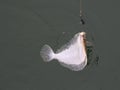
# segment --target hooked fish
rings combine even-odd
[[[58,49],[55,53],[49,45],[44,45],[41,50],[40,53],[40,54],[44,61],[48,62],[53,60],[54,59],[58,61],[61,65],[71,70],[75,71],[79,71],[84,69],[87,64],[87,58],[86,43],[86,33],[84,32],[80,32],[76,34],[75,35],[68,43],[64,45],[59,49]]]

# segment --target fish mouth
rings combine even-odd
[[[82,37],[83,41],[86,41],[86,32],[80,32],[79,34],[81,39]]]
[[[80,32],[80,35],[85,35],[87,33],[83,32]]]
[[[79,33],[81,38],[82,38],[82,44],[86,54],[86,32],[81,32]]]
[[[80,36],[84,37],[82,38],[85,39],[86,39],[86,32],[80,32]]]

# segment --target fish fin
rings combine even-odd
[[[82,62],[82,63],[78,65],[72,64],[66,64],[62,62],[60,62],[60,66],[61,65],[64,67],[68,68],[70,70],[75,71],[79,71],[83,70],[87,63],[88,62]]]
[[[66,49],[67,49],[76,42],[78,35],[77,33],[69,42],[64,45],[59,49],[55,52],[57,53],[61,52]]]
[[[40,53],[41,58],[42,57],[45,62],[48,62],[52,60],[53,58],[54,60],[54,56],[55,54],[51,47],[48,45],[44,45],[41,50]]]

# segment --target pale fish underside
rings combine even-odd
[[[52,48],[48,45],[44,45],[41,50],[40,53],[40,54],[44,61],[48,62],[54,59],[57,60],[58,60],[58,63],[59,61],[61,65],[71,70],[75,71],[79,71],[83,69],[87,64],[87,57],[84,43],[84,39],[82,35],[83,32],[79,33],[78,33],[71,39],[73,40],[71,40],[66,44],[60,48],[60,49],[56,51],[56,53],[53,52]]]

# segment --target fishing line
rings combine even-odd
[[[83,19],[83,15],[82,4],[82,0],[80,0],[80,22],[83,26],[85,23],[85,21]]]
[[[80,24],[81,24],[82,31],[87,32],[88,33],[87,30],[88,30],[88,28],[87,29],[86,22],[84,21],[84,18],[83,18],[84,16],[83,16],[83,3],[82,3],[82,0],[80,0]],[[99,56],[96,50],[96,48],[95,45],[93,45],[92,49],[91,48],[92,52],[90,52],[88,56],[92,59],[94,58],[94,61],[96,61],[96,64],[98,64]],[[93,34],[91,32],[89,34],[91,38],[91,40],[95,44],[95,40]],[[90,50],[89,47],[88,50]],[[89,55],[92,55],[92,56],[89,56]],[[95,57],[93,55],[95,55]],[[92,54],[94,54],[92,55]],[[92,58],[92,57],[94,57]],[[91,61],[91,60],[90,61]],[[93,60],[92,61],[93,61]]]
[[[80,24],[82,24],[82,28],[85,23],[85,20],[84,22],[83,18],[82,5],[82,0],[80,0]],[[58,36],[55,47],[58,47],[59,43],[59,42],[63,36],[67,34],[66,32],[62,32],[62,35],[60,36]],[[85,30],[84,28],[83,30]]]
[[[82,0],[80,0],[80,17],[82,17]]]

